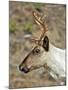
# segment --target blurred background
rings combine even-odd
[[[49,41],[55,46],[59,48],[65,49],[66,47],[65,48],[66,44],[65,46],[66,34],[66,5],[56,4],[37,3],[35,3],[29,2],[31,3],[25,2],[9,1],[9,48],[10,46],[9,51],[9,87],[12,88],[19,88],[36,87],[40,86],[38,87],[45,86],[52,86],[59,85],[47,72],[45,75],[44,70],[45,69],[41,68],[30,72],[31,73],[25,74],[24,73],[19,71],[18,67],[21,62],[27,55],[31,50],[34,44],[34,43],[27,39],[27,37],[36,37],[36,39],[40,37],[37,37],[41,35],[41,33],[40,28],[38,27],[34,21],[32,14],[32,10],[33,11],[39,12],[37,13],[42,16],[43,18],[44,16],[43,20],[47,23],[48,28],[48,32],[45,34],[49,37]]]

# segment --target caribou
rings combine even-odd
[[[32,49],[24,59],[24,61],[23,59],[19,66],[19,70],[22,72],[27,73],[32,71],[33,70],[37,69],[41,67],[45,67],[44,68],[56,81],[62,81],[60,82],[64,84],[65,82],[66,73],[65,70],[65,49],[61,49],[56,47],[50,43],[48,36],[47,37],[46,33],[48,30],[47,26],[42,19],[38,14],[39,13],[33,12],[32,13],[33,17],[35,22],[36,22],[37,26],[38,24],[42,33],[39,39],[33,39],[32,37],[32,39],[35,43],[35,45]]]

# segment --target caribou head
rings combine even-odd
[[[27,73],[33,70],[41,67],[45,67],[48,72],[49,72],[52,77],[56,79],[60,78],[65,77],[65,50],[64,50],[57,48],[50,43],[48,37],[47,35],[46,37],[46,33],[48,30],[46,23],[45,25],[42,19],[37,13],[33,12],[32,12],[34,19],[36,23],[37,24],[38,24],[42,33],[38,40],[32,39],[35,43],[35,46],[34,47],[24,59],[19,66],[19,70],[25,73]]]
[[[43,66],[44,62],[42,55],[45,53],[47,54],[49,50],[49,40],[47,36],[44,36],[47,30],[48,30],[47,25],[45,28],[44,22],[43,22],[41,17],[39,17],[37,13],[33,12],[32,13],[32,14],[36,23],[39,25],[42,32],[41,36],[40,36],[39,40],[32,39],[32,41],[34,41],[36,45],[35,46],[31,51],[25,58],[21,63],[19,66],[20,71],[24,72],[25,73],[29,72],[30,71],[39,67]],[[40,60],[42,57],[42,61]]]

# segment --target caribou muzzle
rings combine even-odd
[[[19,65],[19,69],[21,72],[28,73],[29,72],[29,68],[28,68],[25,66],[23,66]]]

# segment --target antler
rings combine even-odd
[[[47,31],[48,31],[47,25],[45,26],[44,22],[43,22],[41,17],[36,13],[33,11],[32,13],[35,21],[40,27],[40,28],[42,31],[42,33],[38,41],[38,45],[42,39]]]

